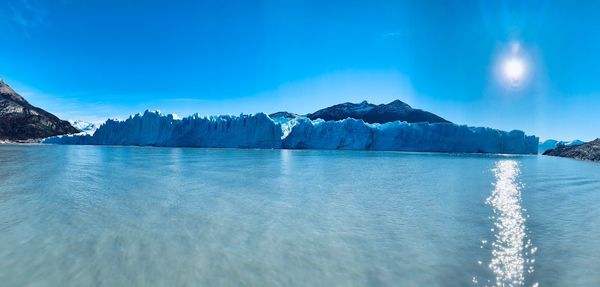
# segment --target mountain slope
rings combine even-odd
[[[418,109],[414,109],[407,104],[399,100],[396,100],[386,105],[382,104],[375,107],[366,114],[363,119],[365,122],[372,123],[385,123],[399,120],[411,123],[423,122],[434,123],[448,123],[450,122],[432,113]]]
[[[586,143],[580,145],[576,145],[570,146],[560,145],[553,149],[544,152],[543,154],[545,155],[563,157],[567,157],[581,160],[600,161],[600,139],[596,139],[596,140]]]
[[[73,133],[78,133],[79,131],[73,127],[67,121],[63,121],[42,109],[33,106],[0,79],[0,140],[19,141],[35,140],[52,136]]]
[[[315,112],[306,115],[309,119],[314,120],[319,118],[328,121],[332,121],[342,120],[347,118],[362,119],[367,113],[373,109],[376,105],[368,103],[366,100],[362,102],[357,104],[353,103],[345,103],[339,104],[319,110]]]
[[[319,110],[306,116],[313,120],[321,118],[326,121],[335,120],[342,120],[348,118],[361,119],[368,123],[384,123],[398,121],[404,121],[410,123],[426,122],[429,123],[450,123],[450,122],[432,113],[418,109],[414,109],[409,105],[397,99],[391,103],[378,105],[372,104],[365,101],[357,104],[353,103],[343,103]]]

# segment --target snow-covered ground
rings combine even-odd
[[[253,115],[200,117],[195,115],[180,119],[176,117],[155,112],[146,111],[145,113],[132,116],[124,121],[108,120],[92,135],[76,135],[47,138],[43,143],[69,144],[118,145],[208,147],[261,148],[385,150],[408,151],[485,153],[536,154],[538,147],[538,137],[528,136],[521,131],[506,132],[489,128],[463,126],[449,123],[408,123],[399,121],[382,124],[368,124],[361,120],[349,119],[338,121],[311,120],[303,117],[293,119],[285,118],[272,118],[262,113]]]

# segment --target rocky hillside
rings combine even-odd
[[[540,142],[538,146],[538,150],[539,154],[543,154],[545,151],[553,149],[561,145],[567,146],[571,146],[580,145],[586,142],[584,142],[580,140],[566,141],[559,141],[551,139],[550,139],[543,142]]]
[[[80,132],[68,122],[64,121],[42,109],[33,106],[26,101],[23,97],[18,94],[9,86],[0,79],[0,142],[12,141],[21,142],[34,141],[51,136],[75,133]]]
[[[375,105],[364,101],[360,103],[343,103],[319,110],[313,113],[306,115],[309,119],[315,120],[320,118],[326,121],[335,120],[333,121],[342,120],[348,118],[361,119],[368,123],[384,123],[396,121],[404,121],[410,123],[424,122],[433,123],[450,123],[447,120],[432,113],[418,109],[414,109],[409,105],[399,100],[396,100],[387,104]]]
[[[596,140],[586,143],[579,145],[572,146],[560,145],[553,149],[547,151],[543,153],[545,155],[563,157],[567,157],[581,160],[600,161],[600,139],[596,139]]]

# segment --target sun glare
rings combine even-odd
[[[523,77],[525,72],[525,66],[522,60],[521,60],[517,58],[511,58],[506,61],[504,65],[504,72],[505,74],[510,80],[513,84],[518,84]]]

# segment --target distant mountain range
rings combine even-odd
[[[448,120],[429,112],[413,108],[409,105],[399,100],[396,100],[386,104],[375,105],[364,101],[360,103],[344,103],[321,109],[313,113],[306,114],[306,117],[312,120],[321,119],[328,121],[337,121],[349,118],[362,120],[367,123],[384,123],[398,121],[402,121],[410,123],[426,122],[429,123],[451,123]],[[268,115],[271,117],[279,117],[292,118],[299,116],[296,114],[285,112],[279,112]]]
[[[34,141],[52,136],[67,134],[78,133],[79,131],[68,122],[62,120],[50,113],[42,109],[36,107],[28,103],[23,97],[18,94],[0,78],[0,141],[12,141],[21,142]]]
[[[543,142],[541,142],[538,146],[538,152],[542,155],[545,151],[550,150],[555,148],[558,146],[572,146],[584,144],[586,142],[580,141],[582,140],[564,141],[559,141],[551,139],[550,139]]]
[[[555,149],[548,150],[543,153],[545,155],[563,157],[567,157],[581,160],[600,161],[600,139],[596,139],[596,140],[589,142],[577,145],[573,145],[569,146],[565,145],[558,145]]]

